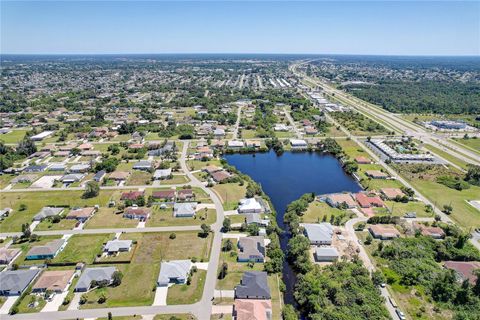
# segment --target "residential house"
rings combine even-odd
[[[52,259],[63,249],[66,244],[66,239],[57,239],[49,242],[44,245],[34,246],[28,251],[26,256],[26,260],[35,260]]]
[[[263,263],[265,261],[266,249],[265,244],[265,240],[263,236],[251,236],[249,237],[241,237],[238,242],[238,246],[240,251],[237,257],[237,261],[242,262],[259,262]]]
[[[59,215],[63,212],[64,208],[62,207],[57,207],[59,208],[53,207],[44,207],[33,217],[33,221],[41,221],[46,218],[51,217],[58,215]]]
[[[296,149],[300,150],[309,148],[308,147],[308,143],[304,140],[298,139],[290,139],[290,144],[292,149]]]
[[[109,179],[110,179],[114,180],[118,182],[119,181],[123,181],[127,180],[130,175],[130,173],[129,172],[121,171],[114,171],[109,175]]]
[[[362,208],[381,207],[385,207],[384,203],[380,197],[376,195],[368,195],[364,193],[358,193],[354,196],[357,202],[360,206]]]
[[[89,171],[91,167],[89,164],[76,164],[72,166],[71,166],[69,170],[72,173],[85,173]]]
[[[476,261],[465,262],[461,261],[444,261],[444,267],[448,269],[454,270],[457,276],[459,281],[463,282],[464,280],[468,280],[472,286],[476,284],[477,276],[474,271],[480,269],[480,262]]]
[[[105,170],[101,170],[97,172],[96,172],[93,178],[93,180],[97,182],[101,182],[104,178],[106,174],[106,171]]]
[[[159,199],[167,201],[174,201],[175,199],[175,190],[172,189],[168,190],[156,191],[152,192],[152,197],[155,199]]]
[[[266,272],[254,271],[248,271],[243,274],[240,284],[235,287],[235,299],[271,299],[270,289],[268,285],[268,277]]]
[[[162,262],[160,268],[159,277],[158,275],[157,284],[159,286],[167,286],[171,283],[176,284],[186,284],[191,269],[193,264],[190,260],[174,260],[172,261]]]
[[[52,291],[59,294],[68,290],[68,288],[72,281],[76,270],[45,270],[40,276],[32,288],[32,292],[36,293],[41,292]]]
[[[184,201],[190,201],[195,199],[195,195],[192,189],[181,189],[177,191],[177,200]]]
[[[95,207],[87,207],[83,208],[80,208],[72,210],[67,214],[66,219],[73,219],[77,220],[81,222],[85,222],[95,213],[96,209]]]
[[[130,192],[126,192],[122,193],[121,198],[121,200],[129,200],[134,201],[144,196],[144,191],[128,191]]]
[[[383,198],[387,200],[393,200],[397,198],[397,197],[401,197],[405,196],[405,195],[401,189],[397,188],[383,188],[379,190]]]
[[[222,171],[217,171],[211,174],[212,179],[216,182],[219,183],[228,179],[231,178],[232,175],[228,172],[224,170],[220,170]]]
[[[132,246],[132,240],[124,240],[114,239],[116,240],[111,240],[106,243],[103,251],[110,255],[115,254],[119,252],[129,252]]]
[[[415,222],[412,223],[414,230],[419,230],[422,235],[431,237],[435,239],[441,239],[445,238],[445,232],[439,227],[428,226]]]
[[[62,182],[66,184],[70,184],[81,181],[85,176],[86,175],[82,174],[78,173],[79,174],[67,174],[61,177],[60,180]]]
[[[150,209],[146,208],[133,207],[129,207],[124,210],[123,216],[124,218],[135,219],[142,221],[146,221],[149,217],[151,212]]]
[[[48,165],[31,165],[22,170],[24,171],[23,172],[29,173],[38,172],[44,172],[48,167]]]
[[[88,292],[91,288],[92,284],[102,282],[108,285],[110,285],[113,279],[112,278],[115,271],[117,271],[116,267],[91,267],[84,270],[77,283],[74,290],[76,292]]]
[[[170,168],[166,169],[158,169],[154,172],[153,177],[156,180],[162,180],[171,178],[172,174],[172,169]]]
[[[271,300],[255,299],[235,299],[233,309],[233,315],[235,320],[272,320],[272,305]]]
[[[175,203],[174,205],[174,209],[173,216],[176,217],[191,217],[195,216],[195,211],[197,206],[197,202],[184,202],[182,203]]]
[[[374,238],[383,240],[387,240],[399,237],[400,236],[400,232],[393,226],[389,225],[371,225],[368,229],[371,234]]]
[[[244,143],[243,141],[231,140],[229,142],[228,140],[227,147],[230,149],[240,149],[244,147]]]
[[[23,174],[25,175],[20,175],[16,177],[13,178],[10,182],[11,184],[22,183],[30,183],[36,180],[38,176],[39,175],[29,174]]]
[[[372,161],[368,158],[363,156],[358,156],[353,160],[359,164],[370,164],[371,162]]]
[[[17,248],[9,248],[4,247],[0,248],[0,264],[4,264],[7,265],[15,259],[21,254],[21,250]]]
[[[242,214],[247,213],[260,213],[264,210],[263,209],[261,205],[257,200],[256,198],[246,198],[240,200],[240,204],[238,208],[238,213]]]
[[[148,160],[140,160],[133,165],[133,169],[135,170],[148,171],[152,170],[153,166],[152,162]]]
[[[389,175],[381,171],[377,170],[369,170],[365,171],[366,176],[371,178],[374,179],[385,179],[389,178]]]
[[[333,226],[329,223],[303,223],[299,225],[304,228],[304,234],[309,240],[312,245],[331,245],[334,231],[333,230]]]
[[[247,225],[254,224],[258,225],[259,226],[267,227],[270,223],[271,222],[267,219],[263,219],[260,213],[254,212],[250,213],[243,214],[245,215],[245,221]]]
[[[28,287],[33,280],[37,277],[41,270],[39,269],[22,269],[18,270],[9,270],[0,272],[0,296],[20,296]]]
[[[356,203],[354,199],[352,197],[350,193],[335,193],[337,194],[333,194],[327,195],[325,199],[326,203],[333,207],[337,208],[343,205],[347,208],[351,209],[356,207]]]
[[[315,250],[315,258],[317,262],[332,262],[338,259],[339,258],[339,254],[336,248],[332,247],[328,246],[330,247],[316,247]]]

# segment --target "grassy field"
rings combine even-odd
[[[466,147],[475,152],[480,153],[480,140],[479,138],[473,139],[472,138],[468,139],[461,139],[453,138],[452,140],[456,143],[460,144]]]
[[[73,229],[73,228],[77,222],[76,220],[70,219],[61,219],[60,222],[56,223],[52,223],[50,219],[44,219],[35,229],[35,231],[56,230],[69,230]]]
[[[336,139],[336,142],[341,146],[343,150],[350,158],[354,159],[355,157],[362,156],[372,160],[368,153],[361,148],[357,143],[351,140],[347,139]]]
[[[88,293],[88,303],[81,308],[113,307],[124,306],[152,305],[155,293],[156,282],[160,268],[160,261],[180,259],[190,259],[195,257],[199,260],[208,260],[212,240],[212,236],[205,238],[199,238],[195,232],[176,232],[176,239],[169,239],[170,233],[136,233],[122,234],[121,239],[130,239],[137,242],[137,246],[132,260],[130,264],[117,265],[117,267],[124,275],[121,285],[117,287],[111,287],[94,290]],[[103,304],[97,304],[98,296],[103,293],[107,297],[107,301]]]
[[[83,262],[88,264],[92,263],[97,255],[101,253],[103,244],[112,239],[113,239],[113,234],[90,234],[86,235],[74,235],[69,239],[67,244],[63,251],[58,254],[53,260],[54,263],[66,263],[64,262],[72,263]]]
[[[142,185],[148,185],[152,183],[152,175],[151,173],[142,171],[134,170],[126,182],[125,185],[129,186]]]
[[[360,164],[358,168],[357,175],[361,178],[360,183],[364,189],[369,190],[378,190],[382,188],[400,188],[404,185],[397,180],[385,179],[373,179],[367,176],[365,172],[369,170],[377,170],[382,171],[383,167],[379,165],[375,164]]]
[[[241,138],[246,139],[251,139],[256,137],[257,132],[254,130],[242,130],[241,133]]]
[[[191,281],[190,285],[184,284],[182,285],[176,284],[170,287],[169,286],[167,297],[167,305],[188,304],[192,304],[197,302],[201,299],[203,292],[204,285],[206,277],[206,270],[197,270],[191,277]]]
[[[427,144],[423,146],[428,150],[446,160],[456,165],[465,170],[467,169],[467,163],[459,159],[450,153],[442,150],[431,145]]]
[[[102,190],[98,196],[94,198],[84,199],[82,197],[83,191],[72,191],[63,190],[59,191],[20,192],[2,193],[0,196],[0,202],[3,207],[10,207],[15,211],[0,223],[0,230],[3,232],[12,232],[21,231],[21,225],[24,223],[31,223],[33,216],[39,212],[44,206],[67,206],[71,207],[78,206],[91,206],[95,205],[106,206],[114,191],[110,190]],[[26,205],[26,209],[19,212],[20,204]]]
[[[26,295],[21,301],[18,307],[19,311],[19,313],[28,313],[39,312],[46,305],[46,301],[42,297],[32,294],[28,295]]]
[[[350,216],[355,215],[350,212],[345,210],[341,210],[337,208],[334,208],[323,202],[317,201],[313,201],[309,206],[307,210],[301,218],[302,222],[309,223],[318,223],[324,221],[329,222],[332,216],[336,217],[338,216],[342,216],[342,223],[346,222]],[[325,220],[323,220],[325,216]]]
[[[152,208],[152,213],[150,217],[147,221],[146,226],[150,227],[161,226],[171,226],[194,225],[201,224],[205,223],[210,225],[216,221],[216,211],[213,209],[207,209],[207,212],[203,209],[197,210],[195,217],[173,217],[173,208],[160,209],[156,204]]]
[[[13,130],[9,133],[0,135],[0,141],[2,141],[7,144],[16,144],[21,141],[24,137],[27,131],[29,131],[30,130],[21,129],[19,130]]]
[[[89,219],[84,228],[87,229],[110,228],[133,228],[137,226],[138,222],[137,220],[123,218],[122,213],[116,214],[114,208],[110,208],[102,207],[97,211],[93,217]]]
[[[210,165],[214,165],[218,167],[220,167],[222,166],[220,160],[216,159],[212,159],[212,160],[205,161],[195,160],[189,160],[188,159],[187,164],[191,171],[199,170],[205,167]]]
[[[243,274],[246,271],[261,271],[265,268],[263,263],[255,263],[251,268],[248,263],[241,262],[237,262],[237,257],[238,249],[237,245],[238,241],[235,239],[230,239],[233,244],[233,249],[230,251],[222,251],[220,255],[218,273],[221,266],[224,262],[228,264],[228,268],[227,275],[222,279],[217,279],[216,288],[224,290],[233,290],[235,286],[239,284]],[[222,242],[222,248],[227,240],[225,238]]]
[[[224,184],[217,184],[212,188],[220,197],[222,201],[225,210],[233,210],[237,208],[239,200],[244,198],[246,193],[246,185],[241,186],[237,183],[228,183]]]
[[[172,177],[171,179],[161,180],[161,185],[174,184],[181,184],[186,183],[190,181],[188,177],[185,175],[172,175]]]
[[[450,217],[460,225],[466,228],[473,228],[480,227],[480,212],[466,202],[469,200],[476,200],[480,199],[480,187],[472,185],[469,189],[459,191],[445,186],[436,182],[435,178],[440,175],[451,174],[451,175],[458,174],[458,170],[452,168],[446,169],[441,166],[436,166],[426,171],[416,174],[412,174],[412,167],[407,165],[395,165],[396,169],[421,193],[431,200],[440,210],[445,205],[450,205],[454,208]]]

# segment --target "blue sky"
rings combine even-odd
[[[480,55],[480,1],[462,2],[375,1],[371,2],[355,1],[351,2],[343,1],[330,2],[324,1],[272,1],[268,2],[250,1],[239,2],[229,1],[206,2],[166,1],[108,1],[104,2],[76,1],[1,1],[1,53],[247,53],[298,53],[428,55]]]

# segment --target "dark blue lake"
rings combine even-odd
[[[317,194],[322,194],[346,191],[355,192],[361,190],[359,184],[350,176],[343,171],[341,164],[336,158],[328,154],[301,152],[286,152],[279,157],[272,151],[267,153],[245,154],[232,154],[223,156],[230,163],[243,173],[248,175],[262,186],[263,190],[271,199],[277,213],[277,222],[281,229],[285,229],[283,218],[287,205],[306,193],[313,192]],[[288,263],[284,263],[283,278],[286,285],[285,303],[293,303],[293,289],[296,278]],[[282,249],[286,251],[288,240],[288,234],[284,234],[281,238]]]

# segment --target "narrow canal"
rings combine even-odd
[[[236,154],[224,155],[229,164],[234,166],[243,173],[248,175],[262,186],[263,190],[271,199],[277,213],[277,223],[281,229],[286,230],[283,220],[284,213],[288,204],[307,192],[313,192],[318,195],[345,191],[356,192],[361,189],[355,180],[344,172],[340,163],[336,158],[330,155],[314,152],[310,153],[304,152],[286,152],[279,157],[272,151],[267,153],[247,154]],[[286,286],[285,303],[294,304],[293,291],[296,280],[295,274],[287,262],[283,264],[283,280]],[[284,232],[280,239],[282,250],[286,253],[289,236],[288,232]]]

